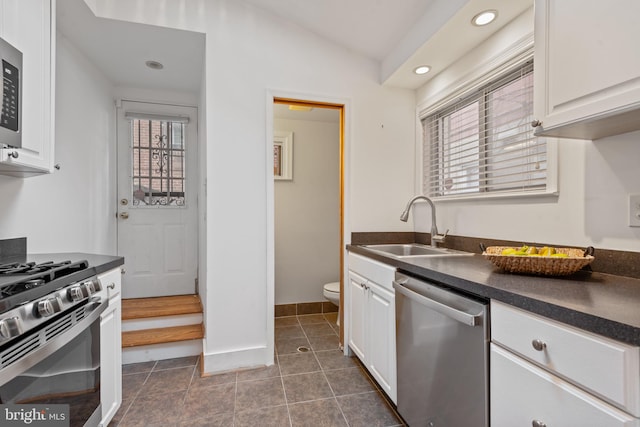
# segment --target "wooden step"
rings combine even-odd
[[[156,297],[150,298],[122,299],[122,320],[126,320],[177,315],[202,313],[202,305],[199,295],[177,295],[179,296]]]
[[[201,324],[152,329],[122,332],[122,348],[154,344],[166,343],[191,340],[204,338],[204,326],[201,322]]]

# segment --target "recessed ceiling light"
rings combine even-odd
[[[145,62],[145,65],[149,68],[156,70],[160,70],[164,68],[163,64],[157,61],[149,60]]]
[[[288,108],[292,111],[309,111],[313,110],[313,107],[301,105],[289,105]]]
[[[421,65],[414,69],[414,73],[418,75],[422,75],[427,73],[430,71],[431,67],[426,65]]]
[[[498,14],[497,10],[486,10],[475,15],[471,21],[473,25],[478,26],[483,26],[488,24],[494,21]]]

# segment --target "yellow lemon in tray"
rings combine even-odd
[[[542,248],[541,248],[539,252],[538,253],[542,256],[550,256],[556,253],[556,252],[555,248],[551,247],[546,247],[546,246]]]

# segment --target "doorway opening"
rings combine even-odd
[[[273,140],[275,249],[275,300],[276,308],[294,305],[308,307],[311,314],[318,303],[332,305],[323,296],[323,284],[340,281],[340,306],[343,307],[344,237],[344,128],[345,104],[340,104],[274,97]],[[339,340],[343,342],[343,319],[339,320]]]

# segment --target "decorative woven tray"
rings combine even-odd
[[[503,250],[509,248],[505,246],[492,246],[486,248],[482,254],[486,258],[499,268],[509,272],[556,276],[567,275],[574,273],[592,262],[595,258],[591,255],[585,253],[592,253],[594,249],[590,248],[586,250],[575,248],[555,248],[557,253],[562,253],[567,254],[567,257],[536,256],[512,255],[502,255]]]

